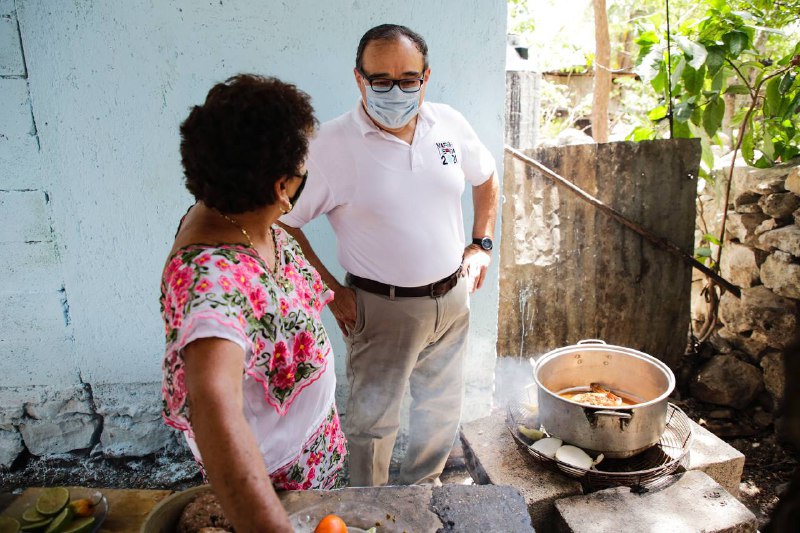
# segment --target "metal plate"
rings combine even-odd
[[[336,502],[332,501],[313,505],[289,515],[291,524],[297,533],[312,533],[321,519],[329,514],[337,514],[346,524],[349,532],[361,532],[377,525],[377,531],[384,533],[400,533],[413,531],[394,513],[375,506],[356,502]]]
[[[531,404],[520,400],[513,400],[508,403],[506,424],[513,437],[524,446],[529,453],[549,469],[563,473],[571,477],[579,479],[585,491],[590,492],[616,486],[627,486],[637,491],[646,491],[662,487],[671,482],[670,476],[687,463],[692,441],[691,425],[688,416],[674,404],[668,404],[666,428],[659,441],[649,449],[633,457],[621,459],[605,459],[590,470],[579,468],[546,456],[530,448],[532,441],[518,431],[518,425],[543,430],[548,436],[546,428],[540,426],[537,408]]]

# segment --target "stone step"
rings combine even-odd
[[[505,412],[498,410],[489,416],[466,423],[462,426],[461,439],[468,471],[477,484],[511,485],[519,489],[526,501],[534,528],[538,531],[549,531],[555,520],[555,500],[583,494],[582,487],[578,481],[545,468],[528,453],[511,435],[505,424]],[[689,470],[703,471],[730,494],[737,495],[744,464],[744,455],[701,426],[692,421],[693,441],[688,462]]]
[[[588,495],[564,498],[554,502],[557,513],[557,530],[561,533],[582,533],[640,531],[651,533],[685,533],[693,532],[716,533],[745,533],[757,531],[757,520],[754,514],[708,475],[699,471],[691,471],[673,476],[676,481],[663,489],[642,494],[636,494],[626,487],[620,487],[598,491]]]

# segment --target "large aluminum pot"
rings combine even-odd
[[[675,377],[671,370],[658,359],[633,349],[606,344],[597,340],[586,340],[574,345],[549,352],[534,362],[534,379],[537,386],[540,421],[548,433],[589,452],[601,453],[610,458],[630,457],[642,452],[658,442],[665,429],[668,397],[675,387]],[[609,408],[584,405],[564,398],[558,394],[577,387],[587,387],[591,383],[598,383],[634,401],[634,405]]]

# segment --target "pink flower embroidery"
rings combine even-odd
[[[284,341],[280,341],[275,344],[272,358],[270,362],[270,370],[277,368],[287,368],[292,362],[287,346]]]
[[[239,265],[245,268],[251,275],[260,273],[261,269],[258,263],[250,256],[245,254],[240,253],[236,255],[236,259],[239,261]]]
[[[212,282],[207,279],[203,279],[195,285],[195,291],[199,293],[204,293],[209,291],[213,286]]]
[[[229,269],[231,265],[224,259],[220,259],[215,262],[215,266],[221,271],[225,271]]]
[[[276,388],[284,390],[293,388],[295,384],[296,366],[292,364],[288,367],[280,368],[274,376],[274,382]]]
[[[312,358],[315,345],[315,341],[312,335],[306,331],[302,331],[293,339],[293,352],[294,360],[300,362],[304,362],[308,361]]]
[[[246,268],[240,265],[232,266],[230,270],[233,278],[233,282],[236,287],[243,292],[246,293],[250,290],[251,286],[250,280],[251,274]]]
[[[189,290],[193,275],[193,269],[185,267],[174,272],[168,282],[171,289],[177,296]]]
[[[210,261],[210,255],[206,254],[204,254],[195,259],[195,263],[198,265],[204,265]]]
[[[225,276],[220,276],[218,280],[219,284],[222,288],[225,293],[229,293],[231,291],[232,285],[231,281]]]
[[[279,302],[279,306],[281,317],[286,317],[288,313],[289,309],[289,305],[285,298],[281,298]]]
[[[258,321],[264,315],[267,305],[267,293],[261,285],[256,285],[247,292],[247,296],[253,309],[254,316]]]
[[[172,372],[172,381],[171,394],[168,393],[168,407],[172,413],[176,413],[182,409],[184,405],[187,393],[185,382],[185,375],[183,366],[181,365]]]

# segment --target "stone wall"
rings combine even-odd
[[[800,164],[798,160],[769,169],[757,169],[737,165],[733,178],[725,239],[720,260],[721,275],[741,288],[741,299],[729,293],[722,294],[719,304],[719,324],[710,339],[711,351],[691,380],[690,391],[696,399],[725,407],[719,411],[720,419],[734,418],[732,408],[747,414],[738,424],[728,423],[729,431],[743,433],[775,423],[777,434],[786,436],[788,429],[782,416],[786,378],[785,363],[787,357],[798,357],[797,348],[800,336]],[[721,210],[722,189],[726,170],[720,169],[717,192],[703,196],[704,221],[711,224],[710,230],[718,235]],[[694,313],[698,325],[705,317],[703,306],[696,302]],[[725,432],[726,422],[719,422],[720,428]]]

